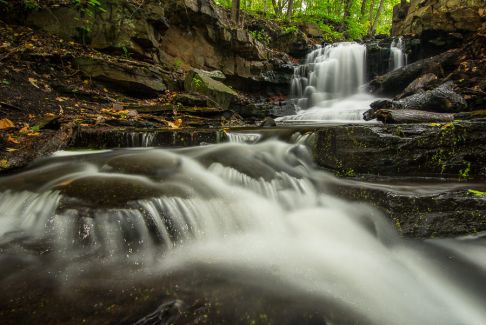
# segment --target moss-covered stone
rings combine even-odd
[[[185,90],[190,92],[202,94],[207,96],[222,108],[228,108],[232,102],[238,97],[238,93],[221,82],[214,79],[210,77],[210,74],[202,70],[197,69],[193,69],[187,73],[185,80],[184,85]]]

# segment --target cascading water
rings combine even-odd
[[[231,132],[227,132],[226,135],[229,142],[236,143],[245,143],[252,144],[256,143],[261,139],[262,135],[258,133],[253,133]]]
[[[399,37],[394,39],[393,40],[390,47],[390,70],[392,71],[407,65],[407,56],[404,52],[403,37]]]
[[[486,324],[486,299],[485,238],[438,239],[425,242],[402,240],[383,216],[376,211],[361,204],[347,202],[332,195],[330,190],[339,180],[314,168],[305,146],[271,141],[255,145],[229,144],[171,150],[119,150],[87,155],[53,157],[40,162],[23,172],[0,179],[0,315],[3,324],[34,323],[47,320],[51,323],[133,323],[160,305],[156,311],[136,324],[169,323],[196,323],[247,324],[257,320],[266,323],[291,324]],[[179,299],[165,304],[167,298]],[[181,312],[186,303],[188,312]],[[210,305],[200,303],[209,299]]]
[[[362,113],[367,110],[374,98],[365,92],[362,87],[366,81],[366,46],[355,43],[338,43],[316,49],[308,54],[304,64],[295,68],[291,83],[290,104],[295,106],[296,114],[279,118],[276,120],[283,122],[296,120],[305,121],[359,122],[363,122]]]

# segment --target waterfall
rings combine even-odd
[[[256,143],[261,139],[262,135],[257,133],[252,133],[232,132],[227,132],[226,135],[229,142],[238,143],[245,143],[252,144]]]
[[[434,239],[427,242],[402,240],[387,220],[380,213],[362,204],[347,202],[334,196],[328,188],[341,181],[313,167],[309,154],[302,145],[289,145],[275,140],[253,145],[229,143],[220,145],[167,150],[159,149],[117,150],[95,154],[55,157],[41,161],[22,173],[3,177],[0,182],[0,265],[5,266],[15,256],[20,256],[18,270],[11,274],[8,268],[0,268],[0,286],[13,289],[23,278],[39,274],[43,282],[52,277],[93,290],[100,286],[108,299],[116,292],[132,292],[149,274],[162,275],[190,271],[202,281],[212,273],[221,277],[196,288],[182,279],[177,285],[183,294],[191,290],[195,296],[220,283],[230,283],[265,291],[278,297],[294,297],[296,303],[285,305],[289,309],[306,302],[333,324],[367,323],[372,324],[486,324],[484,238]],[[121,280],[117,289],[107,295],[99,275],[108,272]],[[69,320],[77,312],[84,318],[87,311],[76,302],[69,305]],[[221,303],[230,304],[234,297],[223,292]],[[53,308],[54,304],[33,305],[28,309]],[[28,295],[42,294],[44,286],[40,285]],[[19,299],[0,298],[0,303],[16,303]],[[159,300],[167,291],[149,292]],[[143,270],[132,283],[133,273],[137,268]],[[56,290],[56,294],[71,294],[71,290]],[[149,282],[148,287],[154,288],[156,282]],[[205,272],[193,272],[201,266]],[[241,306],[243,298],[234,303]],[[89,296],[90,301],[100,296]]]
[[[392,71],[402,67],[406,65],[407,63],[407,56],[404,52],[403,38],[401,37],[397,37],[399,38],[394,38],[390,46],[390,70]]]
[[[346,42],[320,47],[308,54],[304,64],[295,68],[293,77],[291,81],[290,104],[294,106],[296,114],[276,119],[281,122],[297,120],[347,122],[363,122],[362,113],[368,109],[373,97],[365,93],[361,88],[366,80],[366,47],[360,44]]]

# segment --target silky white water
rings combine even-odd
[[[277,120],[283,123],[296,120],[303,121],[364,122],[362,113],[368,109],[371,102],[376,99],[361,88],[366,83],[366,47],[360,44],[344,42],[326,46],[315,50],[308,54],[304,64],[295,68],[290,91],[290,104],[294,106],[297,114],[278,118]]]
[[[42,257],[69,267],[57,272],[74,282],[80,281],[74,274],[91,268],[99,270],[112,264],[117,275],[132,263],[152,274],[166,274],[203,267],[208,274],[223,270],[226,278],[242,286],[255,287],[283,297],[298,294],[312,298],[314,309],[323,311],[328,322],[334,324],[486,324],[485,298],[485,238],[440,239],[426,242],[402,240],[385,217],[367,205],[348,202],[332,195],[329,189],[340,180],[315,169],[305,147],[272,141],[255,145],[229,144],[172,150],[123,150],[71,157],[58,157],[45,160],[28,170],[0,180],[0,259],[13,254]]]
[[[403,39],[402,37],[398,37],[393,40],[390,47],[390,70],[395,70],[404,66],[407,64],[407,57],[404,51]]]

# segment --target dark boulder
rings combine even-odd
[[[395,96],[403,92],[408,85],[421,76],[428,73],[432,73],[437,76],[442,77],[451,72],[458,64],[458,50],[451,50],[436,56],[422,60],[413,63],[385,74],[376,78],[369,83],[369,88],[371,92],[377,95]]]
[[[467,104],[463,97],[455,92],[453,82],[447,82],[431,90],[417,93],[399,100],[379,100],[374,102],[370,105],[371,109],[365,112],[363,116],[365,120],[370,120],[376,117],[376,112],[383,109],[394,110],[404,109],[443,113],[456,113],[464,110],[467,108]]]

